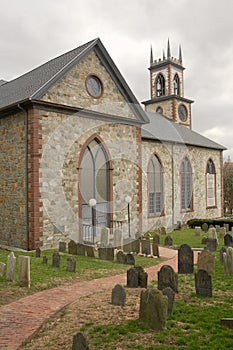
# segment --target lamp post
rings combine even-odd
[[[91,207],[92,221],[92,225],[93,241],[93,246],[94,244],[94,238],[96,234],[96,203],[97,203],[95,198],[91,198],[89,201],[89,206]]]
[[[125,197],[125,202],[127,203],[128,209],[128,231],[129,237],[131,237],[130,228],[130,202],[132,201],[132,197],[128,195]]]

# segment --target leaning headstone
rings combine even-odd
[[[211,252],[216,251],[217,249],[218,244],[217,239],[207,238],[206,243],[206,250],[210,251]]]
[[[223,253],[226,253],[226,248],[222,247],[220,250],[220,263],[223,263]]]
[[[75,257],[68,257],[67,260],[67,272],[75,272],[76,270],[76,261]]]
[[[126,292],[122,285],[118,284],[112,289],[111,303],[114,305],[123,306],[125,306],[126,300]]]
[[[212,297],[212,282],[211,275],[209,275],[207,271],[203,270],[198,270],[196,274],[195,272],[195,284],[196,294],[200,296],[208,297]]]
[[[169,287],[177,293],[178,293],[178,277],[177,273],[175,273],[172,267],[168,265],[163,265],[158,273],[158,288],[159,290],[163,290],[164,288]]]
[[[19,256],[18,259],[18,276],[19,284],[21,287],[25,287],[30,288],[30,257],[28,256]]]
[[[223,254],[224,270],[225,275],[233,275],[233,249],[232,247],[228,247],[225,254],[224,252]]]
[[[178,273],[183,274],[188,274],[193,273],[194,265],[194,261],[193,252],[190,246],[186,244],[182,244],[184,245],[181,245],[178,251]]]
[[[158,244],[160,244],[160,235],[156,233],[153,235],[153,243]]]
[[[114,247],[119,249],[120,248],[122,247],[122,231],[119,229],[115,229],[113,233],[114,237]]]
[[[168,316],[171,315],[173,308],[174,301],[175,295],[175,293],[173,289],[169,287],[167,287],[162,290],[163,295],[167,296],[168,300],[168,308],[167,312]]]
[[[198,255],[197,266],[198,270],[204,270],[208,272],[209,274],[213,274],[214,273],[214,269],[215,263],[214,256],[211,254],[212,253],[206,250],[201,251],[203,252],[198,253]]]
[[[88,246],[88,245],[84,248],[86,249],[86,253],[87,257],[91,257],[94,258],[95,256],[94,251],[94,247],[92,246]]]
[[[159,257],[159,245],[155,243],[152,243],[152,250],[153,256],[155,256]]]
[[[43,256],[43,261],[42,262],[43,264],[47,264],[48,262],[48,257],[47,256]]]
[[[100,243],[105,246],[108,246],[109,242],[109,236],[110,232],[109,228],[105,227],[104,226],[101,230]]]
[[[162,294],[162,292],[155,288],[151,288],[146,290],[142,290],[140,299],[139,318],[139,322],[143,324],[156,331],[163,330],[166,328],[167,315],[168,305],[168,298]]]
[[[224,227],[220,227],[220,231],[219,234],[222,239],[226,234],[226,228]]]
[[[6,264],[2,262],[0,262],[0,277],[3,277],[4,276]]]
[[[173,245],[173,241],[171,237],[169,235],[165,237],[164,245],[167,246],[172,246]]]
[[[147,239],[143,239],[141,242],[142,250],[142,254],[149,255],[151,254],[150,240],[148,237]]]
[[[128,253],[126,255],[125,263],[131,265],[135,265],[135,259],[133,255],[134,254]]]
[[[126,254],[122,251],[121,250],[117,252],[116,256],[117,262],[121,264],[125,264],[126,262]]]
[[[208,230],[208,224],[207,223],[203,223],[202,226],[202,232],[203,230],[206,234]]]
[[[224,245],[227,246],[231,246],[233,242],[233,240],[232,236],[228,233],[224,236]]]
[[[72,350],[88,350],[90,349],[89,346],[88,342],[86,338],[82,332],[81,332],[77,333],[77,334],[73,336],[73,339]]]
[[[15,269],[16,257],[14,256],[14,252],[12,252],[8,255],[7,262],[7,266],[6,279],[8,280],[12,280],[12,282],[15,278]]]
[[[77,243],[75,241],[71,240],[68,244],[68,253],[72,255],[77,255]]]
[[[36,258],[40,258],[41,254],[41,250],[38,246],[36,249]]]
[[[52,258],[52,266],[55,267],[60,267],[60,256],[59,252],[54,252]]]
[[[134,267],[133,267],[127,270],[127,287],[130,288],[137,288],[138,286],[138,270]]]
[[[202,231],[200,226],[196,226],[195,229],[195,236],[200,236]]]
[[[59,242],[59,252],[65,253],[66,251],[66,242]]]
[[[77,243],[77,255],[81,256],[85,256],[85,250],[86,252],[85,245],[81,243]]]

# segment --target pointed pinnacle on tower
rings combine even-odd
[[[182,62],[182,54],[181,45],[179,45],[179,60],[181,64]]]
[[[151,44],[150,58],[150,62],[151,66],[154,60],[153,59],[153,53],[152,46]]]
[[[168,39],[167,48],[167,59],[171,58],[171,54],[170,45],[169,37]]]
[[[165,53],[163,49],[163,60],[165,60]]]

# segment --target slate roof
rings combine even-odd
[[[158,113],[146,112],[147,115],[150,121],[150,123],[142,126],[142,138],[164,142],[169,142],[181,144],[190,145],[219,150],[225,150],[225,147],[211,140],[188,128],[165,117]]]

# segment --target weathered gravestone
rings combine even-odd
[[[173,245],[173,241],[171,237],[169,235],[165,237],[164,245],[167,246],[172,246]]]
[[[3,277],[4,276],[6,264],[2,262],[0,262],[0,276]]]
[[[151,252],[150,239],[148,238],[146,239],[142,239],[141,244],[142,250],[142,254],[149,255],[151,254]]]
[[[165,289],[166,287],[170,287],[174,292],[178,293],[178,276],[174,271],[172,267],[168,265],[163,265],[158,273],[158,289],[161,290]]]
[[[217,239],[207,238],[206,241],[206,247],[205,249],[211,252],[216,251],[217,249],[218,244]]]
[[[162,292],[155,288],[151,288],[141,292],[140,302],[139,315],[139,322],[143,324],[156,331],[163,330],[166,328],[167,317],[168,303],[168,298],[162,294]]]
[[[158,244],[160,244],[160,235],[156,233],[153,235],[153,243]]]
[[[36,249],[36,258],[40,258],[41,254],[41,250],[38,246]]]
[[[168,316],[171,315],[173,308],[174,301],[175,295],[175,293],[173,289],[169,287],[167,287],[162,290],[163,295],[167,296],[168,300],[168,308],[167,312]]]
[[[95,256],[94,251],[94,247],[92,246],[88,246],[88,245],[84,248],[86,249],[86,253],[87,257],[93,257],[94,259]]]
[[[16,257],[14,256],[14,252],[12,252],[8,255],[7,262],[7,266],[6,279],[8,280],[12,280],[12,282],[15,278],[15,269]]]
[[[207,271],[203,270],[198,270],[196,274],[195,272],[195,284],[196,294],[200,296],[208,297],[212,297],[212,282],[211,275],[209,275]]]
[[[66,242],[59,242],[59,252],[65,253],[66,251]]]
[[[216,239],[217,240],[217,244],[218,242],[217,232],[216,229],[213,227],[211,227],[208,232],[209,238],[214,239]]]
[[[143,268],[141,266],[137,265],[135,265],[135,268],[138,272],[138,287],[145,288],[147,288],[148,276],[147,272],[145,272]]]
[[[195,229],[195,234],[196,236],[200,236],[202,231],[201,228],[202,227],[196,226]]]
[[[206,234],[208,230],[208,224],[207,223],[203,223],[202,226],[202,232],[203,230]]]
[[[220,233],[220,225],[215,225],[216,231],[218,233]]]
[[[43,261],[42,262],[43,264],[47,264],[48,262],[48,257],[47,256],[43,256]]]
[[[124,306],[125,306],[126,300],[126,292],[124,288],[119,284],[117,284],[112,290],[111,302],[113,305]]]
[[[201,244],[206,245],[207,244],[208,236],[207,238],[206,236],[202,238],[201,243]]]
[[[125,263],[131,265],[135,265],[135,261],[134,256],[130,253],[128,253],[126,254]]]
[[[77,334],[73,336],[73,339],[72,350],[88,350],[90,349],[89,346],[88,342],[86,338],[82,332],[78,332]]]
[[[233,242],[233,240],[232,236],[228,233],[224,236],[224,245],[227,246],[231,246]]]
[[[233,249],[232,247],[228,247],[225,254],[224,252],[223,254],[224,270],[225,275],[233,275]]]
[[[152,250],[153,256],[155,256],[159,257],[159,245],[155,243],[152,243]]]
[[[132,244],[132,252],[136,253],[137,255],[140,251],[140,239],[136,239],[133,241],[132,242],[131,246]]]
[[[190,246],[186,244],[182,244],[184,245],[181,245],[178,251],[178,273],[183,274],[188,274],[193,273],[194,265],[194,261],[193,252]]]
[[[127,239],[123,239],[123,250],[126,254],[127,253],[132,251],[132,242],[130,238],[125,238]]]
[[[109,245],[106,249],[106,260],[110,261],[114,261],[114,248]]]
[[[54,252],[52,258],[52,266],[55,267],[60,267],[60,256],[59,252]]]
[[[219,233],[221,238],[223,238],[226,234],[226,228],[224,227],[220,227],[220,232]]]
[[[101,230],[100,243],[101,245],[108,246],[109,244],[109,236],[110,232],[109,228],[105,227],[104,226]]]
[[[161,235],[166,235],[166,228],[165,227],[161,227],[160,230]]]
[[[220,263],[223,263],[223,253],[226,253],[226,248],[222,247],[220,250]]]
[[[30,257],[28,256],[19,256],[18,259],[18,276],[19,284],[21,287],[25,287],[30,288]]]
[[[224,227],[226,228],[226,232],[229,232],[229,224],[224,223]]]
[[[208,272],[209,274],[213,274],[214,272],[215,262],[214,257],[211,253],[211,252],[205,250],[199,253],[198,254],[197,266],[198,270],[204,270]]]
[[[67,271],[70,272],[75,272],[76,270],[76,259],[73,257],[68,257],[67,260]]]
[[[99,247],[98,250],[98,255],[100,260],[107,260],[107,248],[105,247]]]
[[[133,267],[127,270],[127,287],[130,288],[137,288],[138,286],[138,270],[134,267]]]
[[[121,250],[117,252],[116,256],[117,262],[121,264],[125,264],[126,262],[126,254],[122,251]]]
[[[115,229],[113,233],[114,237],[114,247],[119,249],[120,248],[122,247],[122,231],[119,229]]]
[[[86,252],[85,245],[81,243],[77,243],[77,253],[75,253],[79,256],[85,256],[85,250]]]
[[[71,240],[68,244],[68,253],[72,255],[77,255],[77,243],[75,241]]]

